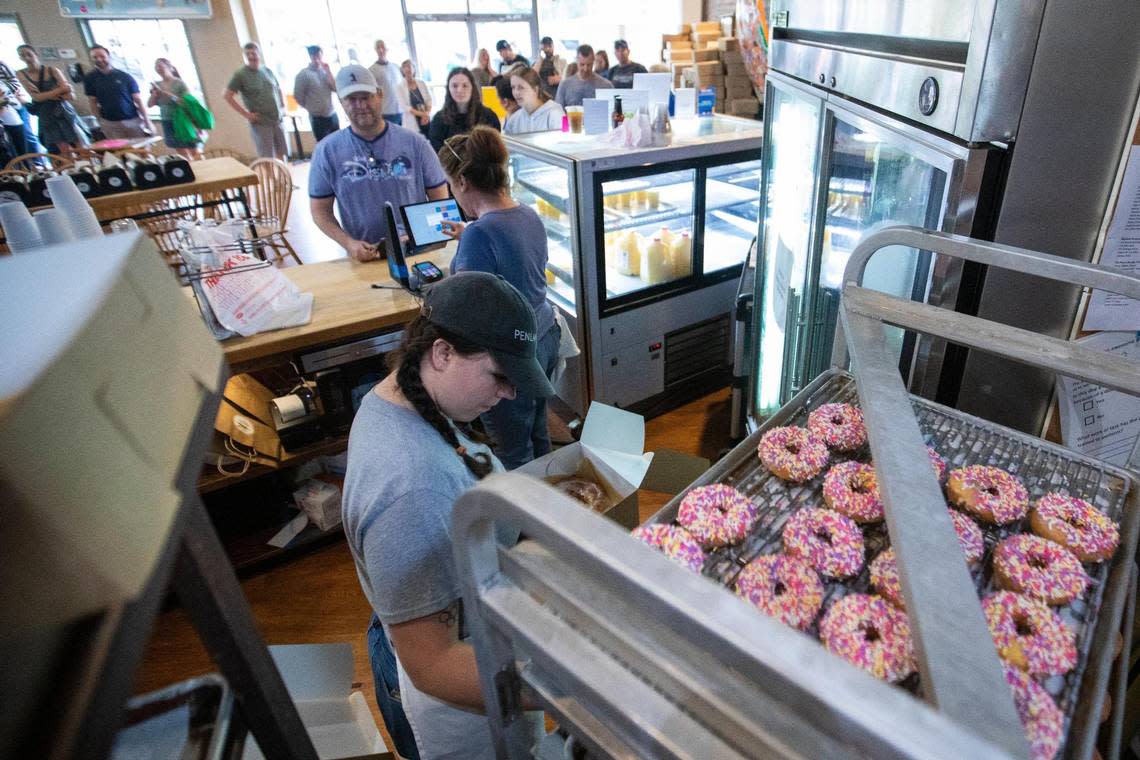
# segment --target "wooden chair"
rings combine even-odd
[[[250,192],[251,209],[257,217],[275,217],[278,221],[280,235],[270,247],[274,250],[276,261],[282,261],[287,256],[291,256],[298,265],[302,263],[298,255],[286,238],[287,222],[293,190],[292,176],[287,164],[279,159],[269,158],[262,158],[251,162],[250,167],[258,176],[258,183]]]
[[[58,171],[74,166],[74,160],[57,154],[41,153],[26,153],[10,160],[4,167],[4,171],[16,171],[33,172],[45,168]]]

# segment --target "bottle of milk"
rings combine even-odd
[[[641,262],[640,275],[642,280],[648,285],[654,285],[672,279],[673,270],[670,251],[670,247],[663,242],[660,236],[655,236],[647,247]]]
[[[690,275],[692,271],[692,246],[690,237],[687,232],[683,232],[673,240],[670,255],[670,259],[673,278],[682,278]]]

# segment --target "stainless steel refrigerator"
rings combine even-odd
[[[1111,1],[1094,17],[1075,22],[1076,9],[1057,2],[986,0],[963,3],[953,0],[782,0],[771,5],[770,71],[765,92],[765,163],[763,171],[750,404],[752,419],[765,418],[831,364],[841,272],[860,237],[882,226],[907,224],[1013,244],[1086,260],[1091,258],[1120,149],[1136,100],[1138,15],[1135,3]],[[865,285],[888,293],[1063,336],[1072,326],[1078,292],[1015,287],[979,266],[948,262],[921,250],[901,249],[879,253],[868,268]],[[1052,391],[1051,378],[1007,362],[995,365],[956,346],[896,330],[888,339],[913,392],[1037,434]],[[1030,201],[1046,187],[1069,198],[1063,210]],[[1097,125],[1086,118],[1090,102],[1104,109]],[[1040,245],[1039,229],[1050,229],[1049,245]],[[986,382],[983,373],[1001,373],[1002,382]],[[1113,61],[1102,55],[1104,46],[1116,46]],[[1100,70],[1096,79],[1085,73],[1094,65]]]

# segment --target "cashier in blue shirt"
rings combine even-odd
[[[452,136],[445,141],[438,155],[454,196],[468,217],[476,218],[469,224],[444,222],[446,233],[460,241],[451,265],[452,273],[471,270],[488,272],[502,276],[525,296],[535,312],[538,337],[538,359],[548,377],[552,376],[556,365],[561,332],[555,320],[553,308],[546,298],[547,288],[545,273],[548,257],[546,231],[537,213],[528,206],[517,203],[509,194],[508,151],[497,130],[478,125],[470,133]],[[507,469],[513,469],[549,452],[551,447],[546,417],[546,401],[520,391],[513,400],[504,400],[480,417],[495,443],[495,452]]]

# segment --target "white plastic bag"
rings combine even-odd
[[[234,242],[233,227],[191,227],[187,232],[194,245],[194,252],[184,252],[193,271],[220,270],[218,274],[207,276],[201,280],[201,286],[218,321],[225,328],[246,337],[262,332],[305,324],[310,321],[313,298],[312,293],[303,293],[274,266],[255,267],[262,261],[249,253],[226,248]]]
[[[650,121],[648,115],[639,112],[627,118],[615,129],[602,136],[601,142],[616,147],[626,148],[649,147],[653,145],[653,139]]]

